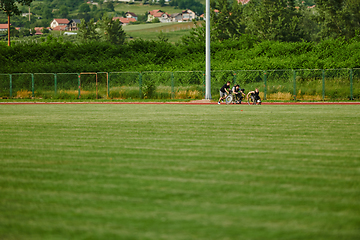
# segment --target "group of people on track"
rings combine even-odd
[[[227,83],[223,85],[220,89],[220,97],[218,103],[219,104],[221,104],[221,101],[225,99],[229,94],[233,94],[235,98],[235,102],[240,105],[245,95],[244,90],[245,92],[245,89],[241,89],[239,85],[238,84],[233,86],[231,90],[229,89],[231,88],[230,85],[231,85],[230,81],[227,81]],[[254,91],[251,91],[246,95],[248,99],[250,94],[250,97],[254,103],[261,103],[261,99],[260,99],[258,87],[257,89],[256,87]]]

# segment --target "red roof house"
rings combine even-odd
[[[126,25],[130,23],[131,22],[135,22],[136,20],[135,18],[131,18],[117,17],[113,17],[114,22],[115,20],[119,20],[123,25]]]
[[[0,31],[7,31],[8,29],[8,24],[7,23],[5,24],[0,24]]]
[[[246,4],[251,0],[238,0],[238,3]]]
[[[51,29],[54,31],[63,31],[67,30],[68,26],[67,28],[67,25],[63,25],[61,26],[57,26]]]
[[[67,19],[55,19],[51,22],[50,27],[53,29],[58,26],[67,26],[69,22],[69,20]]]
[[[36,35],[42,35],[43,33],[42,34],[43,27],[35,27],[34,30],[36,31],[35,34]]]
[[[148,13],[148,17],[147,22],[151,22],[153,19],[157,18],[161,21],[159,22],[167,22],[171,20],[170,15],[165,12],[164,12],[160,10],[152,10],[154,11],[149,11]]]

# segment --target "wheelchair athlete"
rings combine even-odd
[[[247,95],[247,97],[248,99],[250,94],[250,97],[254,105],[258,104],[261,105],[261,99],[259,95],[259,91],[257,87],[255,90],[256,91],[250,91]]]
[[[231,92],[232,92],[235,97],[235,100],[236,104],[241,104],[242,101],[245,95],[244,91],[246,90],[244,89],[240,89],[240,87],[238,84],[233,87]]]

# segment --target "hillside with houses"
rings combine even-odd
[[[87,22],[94,18],[95,24],[104,17],[109,17],[120,22],[122,26],[137,24],[166,23],[175,23],[190,22],[195,19],[196,20],[203,19],[204,5],[205,0],[144,0],[140,1],[130,0],[90,0],[86,1],[80,0],[36,0],[31,3],[30,7],[24,6],[19,6],[22,13],[18,16],[12,16],[11,22],[12,36],[19,37],[34,35],[42,35],[53,31],[62,33],[67,32],[77,32],[82,18]],[[0,38],[5,39],[8,28],[6,14],[0,11]],[[301,3],[311,7],[314,0],[306,0]],[[252,0],[237,0],[242,5],[248,4]],[[218,14],[218,9],[213,10]]]
[[[11,26],[17,31],[23,30],[22,35],[28,35],[24,33],[25,28],[31,34],[41,35],[43,32],[52,31],[77,31],[82,18],[87,22],[92,18],[96,22],[104,17],[110,17],[115,20],[119,20],[122,25],[136,24],[155,23],[159,22],[163,23],[168,22],[182,22],[191,21],[201,15],[203,11],[194,12],[191,8],[192,5],[204,7],[201,3],[195,0],[185,1],[187,5],[180,0],[175,3],[167,0],[147,1],[119,0],[120,1],[98,0],[92,0],[85,2],[81,0],[67,0],[63,1],[55,0],[38,0],[32,2],[30,7],[24,6],[18,6],[22,12],[20,16],[13,16],[11,20]],[[0,12],[0,34],[7,30],[7,18],[5,12]],[[178,7],[179,2],[184,9]],[[131,11],[125,11],[125,9],[131,9]]]

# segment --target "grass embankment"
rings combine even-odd
[[[2,105],[0,111],[0,239],[7,239],[236,239],[359,239],[360,207],[359,147],[360,143],[359,106],[242,106],[116,105]]]
[[[130,36],[134,39],[140,38],[146,40],[157,40],[159,34],[162,30],[166,35],[170,42],[175,43],[179,41],[182,36],[189,33],[191,27],[188,26],[193,26],[192,22],[188,23],[151,23],[135,25],[124,26],[123,28],[129,37]],[[132,4],[122,3],[114,3],[115,12],[109,12],[105,13],[110,16],[114,16],[118,14],[116,12],[132,12],[140,16],[145,14],[146,12],[154,10],[159,9],[170,14],[177,13],[181,13],[183,9],[176,9],[171,6],[166,6],[162,7],[159,5],[153,5],[137,3]],[[59,31],[55,31],[41,36],[20,37],[12,37],[12,44],[29,43],[40,43],[43,41],[41,38],[46,38],[49,34],[57,38],[61,35]],[[76,36],[64,36],[62,31],[62,36],[64,41],[79,42]],[[78,10],[69,12],[69,19],[77,18]],[[35,1],[31,3],[33,8],[36,5],[43,4],[43,2]],[[0,13],[0,20],[3,19],[7,21],[6,15]],[[3,43],[8,42],[4,40]],[[49,22],[50,25],[50,19]]]
[[[184,22],[182,23],[154,23],[148,24],[132,25],[122,26],[127,35],[128,36],[135,39],[140,38],[146,40],[159,40],[159,35],[161,31],[170,43],[174,43],[178,42],[183,35],[189,34],[190,30],[194,27],[194,22]]]
[[[177,13],[181,13],[183,9],[176,9],[172,6],[165,6],[161,7],[160,5],[153,5],[147,4],[143,5],[142,3],[129,4],[125,3],[115,3],[114,6],[115,11],[120,12],[124,11],[125,12],[132,12],[138,15],[144,15],[146,12],[151,11],[158,9],[159,9],[169,14]]]

